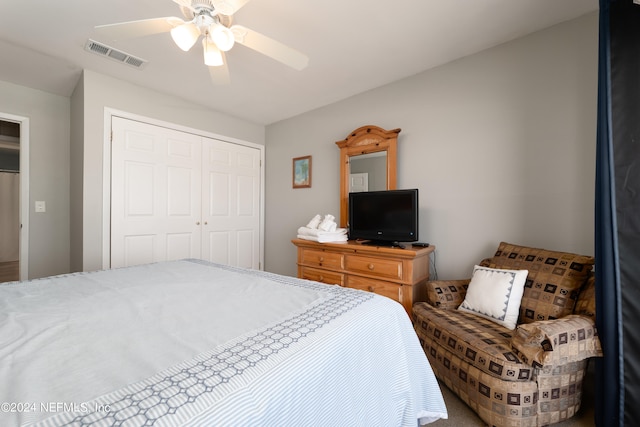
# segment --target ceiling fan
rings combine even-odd
[[[201,36],[205,63],[209,68],[212,79],[216,84],[224,84],[230,81],[225,55],[237,42],[297,70],[303,70],[308,64],[308,57],[301,53],[279,42],[241,25],[232,25],[232,16],[250,0],[172,0],[179,5],[185,20],[175,17],[164,17],[96,26],[98,32],[114,40],[132,38],[167,32],[169,32],[177,46],[185,51],[190,50]]]

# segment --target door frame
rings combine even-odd
[[[20,247],[19,258],[19,280],[27,280],[29,272],[29,212],[30,202],[29,198],[30,194],[29,187],[29,153],[30,125],[28,117],[21,116],[0,112],[0,120],[13,122],[20,124],[20,135],[19,139],[20,149],[20,177],[19,181],[20,185],[20,212],[19,216],[21,225],[19,241]]]
[[[102,257],[102,269],[110,269],[111,247],[111,125],[113,116],[183,132],[194,134],[202,137],[211,138],[230,143],[258,149],[260,154],[260,203],[259,210],[260,214],[259,249],[259,262],[260,270],[264,269],[265,202],[265,146],[258,144],[177,124],[132,113],[107,107],[105,107],[104,114],[103,159],[103,215],[102,240],[103,244]]]

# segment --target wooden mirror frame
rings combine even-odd
[[[386,190],[396,189],[397,183],[397,138],[401,129],[386,130],[376,126],[368,125],[359,128],[350,133],[344,140],[338,141],[336,143],[340,149],[340,227],[346,227],[348,220],[348,202],[349,188],[350,158],[354,156],[385,151],[387,156],[386,159]]]

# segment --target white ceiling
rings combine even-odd
[[[116,42],[102,38],[93,30],[96,25],[167,16],[182,17],[178,6],[171,0],[1,0],[0,7],[0,80],[70,97],[83,68],[89,69],[162,92],[178,96],[207,107],[260,124],[270,124],[340,100],[598,9],[598,0],[262,0],[251,0],[234,17],[234,21],[288,45],[308,55],[310,65],[302,71],[296,71],[241,45],[236,45],[227,55],[232,84],[214,87],[203,61],[199,43],[188,53],[178,50],[168,33]],[[150,61],[142,71],[84,51],[84,44],[90,38]]]

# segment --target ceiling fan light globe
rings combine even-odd
[[[233,46],[235,42],[234,35],[230,29],[222,25],[212,25],[210,31],[210,36],[213,41],[220,50],[225,52],[230,50]]]
[[[170,31],[172,38],[178,47],[184,51],[189,51],[196,42],[200,36],[200,32],[196,25],[190,22],[175,27]]]
[[[221,52],[213,41],[206,37],[202,40],[204,56],[204,61],[205,65],[210,66],[220,66],[224,64],[224,60]]]

